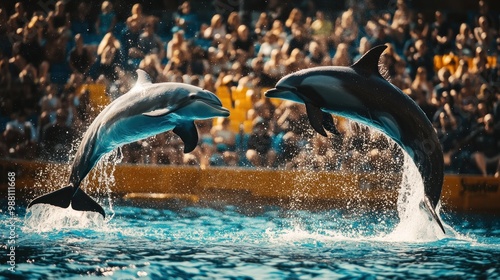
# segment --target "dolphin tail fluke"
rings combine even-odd
[[[47,194],[38,197],[33,200],[28,206],[28,208],[36,204],[48,204],[59,207],[63,208],[67,208],[71,205],[74,210],[81,211],[89,211],[96,212],[100,213],[105,218],[105,213],[103,208],[94,200],[80,189],[75,192],[73,186],[68,186],[63,188]]]
[[[425,196],[423,201],[422,202],[424,205],[426,209],[427,209],[434,219],[438,224],[443,232],[444,233],[446,233],[443,225],[441,220],[437,214],[428,197],[426,196]]]

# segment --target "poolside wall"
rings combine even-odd
[[[93,171],[81,187],[93,196],[109,195],[105,187],[107,185],[112,196],[119,198],[150,200],[179,200],[196,203],[221,201],[238,204],[275,204],[303,208],[356,207],[377,207],[381,208],[394,207],[397,199],[401,176],[397,174],[384,175],[371,173],[359,174],[332,172],[273,170],[269,169],[200,168],[187,166],[141,165],[120,164],[114,167],[110,165],[97,172]],[[443,207],[448,210],[456,211],[500,213],[500,179],[492,177],[453,175],[445,175],[442,197]],[[16,182],[16,190],[24,200],[28,201],[39,195],[66,186],[70,165],[18,160],[0,160],[1,175],[10,171],[15,172]],[[0,191],[7,193],[7,174],[0,179]]]

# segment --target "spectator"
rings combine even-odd
[[[234,11],[230,13],[227,19],[226,32],[227,34],[231,34],[235,37],[237,36],[238,30],[241,24],[241,20],[239,15],[238,12]]]
[[[175,33],[174,32],[172,40],[171,40],[167,43],[167,47],[166,58],[171,59],[175,50],[178,50],[183,52],[187,55],[189,55],[188,47],[188,43],[185,41],[183,31],[179,31]]]
[[[67,125],[68,115],[63,109],[58,109],[56,115],[56,120],[54,124],[50,124],[46,125],[43,129],[42,138],[40,142],[42,148],[43,154],[43,158],[50,161],[64,162],[68,161],[69,152],[70,152],[72,148],[72,144],[75,139],[75,131],[71,127]]]
[[[122,32],[121,36],[121,40],[123,47],[123,52],[128,64],[133,66],[133,62],[129,62],[128,59],[139,59],[145,56],[139,48],[139,40],[144,23],[140,21],[138,17],[131,16],[127,19],[126,24]]]
[[[297,8],[293,8],[290,13],[288,18],[285,22],[285,27],[289,30],[293,32],[292,29],[293,31],[294,26],[303,26],[302,17],[303,16],[301,10]]]
[[[457,53],[457,55],[461,57],[464,56],[468,57],[472,57],[475,49],[476,43],[476,41],[474,35],[471,31],[470,28],[467,23],[462,23],[460,26],[459,32],[456,36],[455,41]]]
[[[270,29],[271,25],[269,17],[267,13],[265,12],[261,12],[255,24],[255,28],[254,30],[256,35],[263,37],[267,34],[272,33],[267,31],[271,30]]]
[[[288,37],[288,38],[284,45],[283,46],[283,52],[290,56],[293,50],[298,49],[299,51],[303,51],[309,40],[306,36],[303,27],[296,25],[292,30],[292,35]]]
[[[311,27],[313,38],[317,39],[325,44],[333,30],[333,25],[331,21],[327,19],[326,19],[325,15],[323,11],[317,11],[316,14],[316,19],[312,22]]]
[[[266,166],[269,167],[273,166],[276,157],[276,153],[272,149],[272,139],[271,135],[269,131],[269,127],[268,123],[261,118],[256,118],[253,122],[253,128],[248,140],[248,149],[246,153],[246,156],[249,162],[255,167],[262,167]]]
[[[494,44],[496,43],[495,39],[497,34],[495,30],[489,26],[488,19],[484,16],[480,16],[478,22],[478,26],[474,28],[474,36],[477,42],[478,47],[480,47],[486,51],[491,55],[496,49]]]
[[[80,34],[85,38],[92,33],[93,29],[93,26],[89,18],[90,8],[88,4],[83,1],[78,4],[77,12],[76,10],[76,15],[72,17],[70,23],[70,27],[72,34]]]
[[[104,75],[108,79],[113,80],[117,78],[116,73],[116,67],[120,67],[123,63],[123,58],[121,46],[120,42],[114,37],[113,33],[109,32],[103,37],[97,49],[98,61],[99,68],[98,73]]]
[[[420,39],[415,42],[415,53],[411,57],[407,57],[409,65],[410,72],[410,76],[414,79],[417,74],[417,69],[422,66],[426,71],[426,75],[425,79],[429,81],[433,80],[434,72],[433,55],[427,47],[426,42]]]
[[[477,167],[483,176],[487,176],[489,174],[493,174],[497,177],[500,177],[500,138],[498,129],[494,127],[494,120],[492,114],[487,114],[483,120],[483,126],[475,135],[473,139],[473,152],[472,157]]]
[[[199,29],[199,21],[198,17],[196,13],[192,12],[191,5],[189,1],[184,1],[179,8],[178,13],[174,17],[175,26],[173,27],[172,32],[174,33],[180,30],[183,30],[185,35],[188,39],[192,38]]]
[[[271,54],[271,55],[270,59],[266,62],[265,61],[263,72],[275,81],[277,82],[281,77],[285,74],[286,68],[283,62],[282,55],[281,51],[278,49],[274,49]]]
[[[11,15],[8,21],[8,30],[11,32],[15,32],[17,29],[22,28],[28,23],[28,19],[27,14],[24,8],[24,6],[22,2],[17,2],[15,5],[15,13]]]
[[[96,33],[103,36],[108,33],[113,31],[117,21],[116,16],[113,10],[113,5],[108,1],[103,1],[101,7],[101,11],[98,16],[95,26]]]
[[[69,65],[74,73],[78,72],[82,74],[87,75],[91,65],[92,65],[92,54],[90,50],[84,45],[83,38],[81,34],[76,34],[74,38],[75,42],[75,47],[70,51],[69,60]]]
[[[128,22],[132,22],[132,21],[136,22],[139,28],[142,29],[144,25],[146,22],[146,18],[143,14],[142,4],[137,3],[133,5],[131,10],[131,14],[127,19],[126,21]]]
[[[225,37],[226,33],[226,28],[224,22],[223,24],[223,19],[221,15],[217,14],[215,14],[212,18],[210,24],[210,25],[205,31],[203,35],[204,38],[207,38],[212,39],[216,37],[217,34],[221,37]]]
[[[237,34],[236,39],[233,44],[234,50],[241,50],[247,59],[254,55],[254,43],[252,39],[250,38],[249,31],[248,27],[244,25],[240,25],[237,29]]]
[[[164,45],[162,41],[159,36],[155,32],[155,28],[154,24],[155,20],[150,19],[146,23],[143,31],[139,37],[138,46],[139,53],[137,57],[143,57],[149,54],[155,54],[161,58],[165,57]]]
[[[347,9],[349,10],[343,12],[340,19],[338,19],[335,25],[335,29],[334,31],[333,38],[335,45],[342,43],[346,44],[347,46],[351,46],[354,42],[358,36],[359,28],[355,20],[354,15],[354,11],[351,9]]]
[[[337,50],[335,54],[332,59],[332,65],[337,66],[348,66],[352,64],[352,60],[349,53],[348,49],[348,45],[344,43],[340,43],[337,48]]]
[[[57,1],[55,7],[55,11],[49,13],[47,19],[49,30],[49,32],[52,32],[58,29],[62,28],[67,31],[69,31],[71,22],[69,12],[68,14],[65,10],[65,5],[63,1]]]
[[[434,54],[442,55],[449,52],[452,48],[453,31],[449,23],[446,18],[445,14],[440,11],[435,11],[435,20],[432,24],[431,29],[431,36],[432,42],[434,46]]]

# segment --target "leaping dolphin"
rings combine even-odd
[[[73,209],[81,211],[92,211],[100,213],[104,217],[105,213],[102,207],[82,190],[79,188],[82,181],[97,163],[103,155],[125,144],[140,140],[172,129],[184,142],[184,153],[190,152],[196,147],[198,140],[198,133],[193,121],[218,117],[229,117],[229,111],[222,106],[221,102],[213,93],[195,86],[179,83],[152,83],[148,74],[142,70],[137,70],[138,79],[132,89],[109,104],[95,119],[86,131],[73,161],[68,186],[35,199],[29,204],[28,208],[36,204],[49,204],[67,209],[71,203]]]
[[[444,166],[442,149],[433,126],[419,106],[408,96],[381,76],[378,67],[379,58],[385,49],[385,44],[370,49],[366,54],[350,67],[332,66],[316,67],[302,70],[289,74],[278,81],[275,88],[269,90],[265,93],[266,97],[283,99],[305,104],[307,113],[311,126],[323,136],[327,136],[325,129],[333,133],[337,133],[331,114],[344,117],[382,131],[396,142],[411,156],[423,179],[425,197],[422,203],[429,211],[444,232],[444,228],[435,210],[440,198],[442,188]]]

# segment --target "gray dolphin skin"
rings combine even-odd
[[[325,129],[333,133],[338,133],[333,122],[331,114],[341,116],[379,130],[391,138],[411,156],[423,179],[425,199],[420,204],[428,210],[444,232],[444,228],[435,210],[440,198],[444,174],[444,166],[442,149],[433,126],[419,106],[408,96],[381,76],[378,67],[379,58],[385,49],[385,44],[370,49],[366,54],[350,67],[334,66],[315,67],[298,71],[290,74],[279,80],[275,87],[265,93],[266,97],[289,100],[305,104],[308,118],[312,127],[323,136],[327,136]]]
[[[48,204],[64,208],[71,206],[74,210],[99,212],[104,217],[105,213],[102,207],[84,192],[80,187],[81,182],[93,168],[103,155],[125,144],[133,142],[171,130],[179,136],[184,143],[184,153],[190,152],[196,147],[198,140],[198,133],[193,121],[219,117],[229,117],[229,111],[223,107],[221,102],[213,93],[191,85],[179,83],[152,83],[148,74],[142,70],[137,70],[138,80],[132,89],[109,104],[95,119],[85,133],[73,161],[68,186],[35,199],[29,204],[28,208],[36,204]]]

